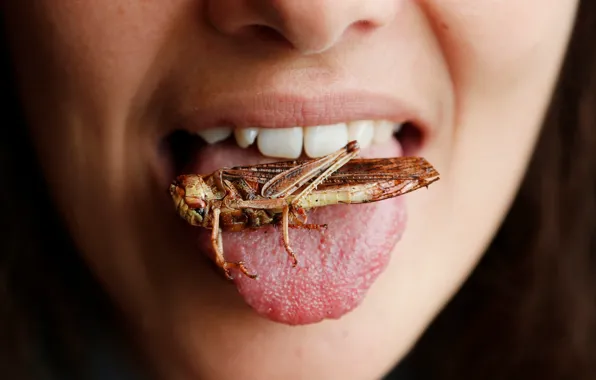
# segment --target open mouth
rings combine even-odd
[[[396,123],[384,120],[377,121],[362,120],[325,126],[281,128],[234,128],[230,126],[203,129],[193,132],[183,129],[176,130],[168,135],[163,141],[171,167],[172,177],[187,173],[206,174],[219,168],[214,159],[219,156],[217,149],[224,149],[228,152],[235,151],[244,158],[231,163],[227,162],[224,166],[242,165],[302,158],[317,158],[329,154],[346,145],[348,141],[357,140],[365,156],[371,155],[378,147],[397,141],[402,155],[413,156],[419,152],[423,141],[423,131],[413,122]],[[196,164],[200,156],[207,160],[201,165],[204,171],[200,172],[192,171],[198,169]],[[213,154],[211,161],[205,152]]]
[[[325,230],[290,229],[290,242],[299,262],[295,267],[284,249],[280,226],[270,226],[244,231],[223,233],[223,250],[227,261],[243,261],[251,272],[258,274],[258,279],[252,279],[237,272],[233,274],[233,280],[245,302],[259,314],[273,321],[293,325],[314,323],[327,319],[337,319],[354,309],[362,302],[370,287],[387,266],[393,249],[406,229],[406,211],[402,197],[366,204],[329,206],[312,210],[307,223],[328,225]],[[209,174],[220,168],[296,159],[321,157],[336,151],[354,139],[361,145],[361,157],[382,158],[419,154],[425,139],[424,129],[415,122],[401,122],[382,120],[357,120],[320,126],[283,128],[279,126],[251,127],[228,125],[212,128],[181,128],[170,133],[163,141],[168,156],[170,178],[183,174]],[[201,252],[213,259],[213,251],[210,238],[211,231],[198,227],[191,227],[191,234]]]

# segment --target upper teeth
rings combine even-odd
[[[244,149],[257,141],[258,148],[262,154],[269,157],[295,159],[301,155],[303,148],[306,155],[312,158],[319,157],[329,154],[346,145],[348,141],[357,140],[362,148],[366,148],[373,143],[378,144],[386,142],[401,128],[401,124],[396,124],[385,120],[379,121],[364,120],[323,126],[280,128],[249,128],[235,129],[228,127],[220,127],[202,130],[197,132],[207,143],[212,144],[222,141],[234,134],[237,144]]]

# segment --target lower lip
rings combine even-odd
[[[367,204],[330,206],[313,210],[309,217],[309,223],[327,224],[328,228],[324,230],[290,229],[290,243],[298,259],[298,265],[294,267],[283,245],[280,227],[271,226],[249,231],[223,233],[224,257],[229,261],[243,261],[250,272],[258,274],[258,279],[251,279],[234,270],[232,274],[240,295],[258,314],[273,321],[290,325],[303,325],[319,322],[325,319],[338,319],[361,304],[371,286],[388,265],[391,252],[402,236],[406,225],[406,212],[402,197],[380,202]],[[217,168],[251,164],[263,161],[263,156],[235,146],[209,146],[201,151],[190,172],[207,174]],[[393,140],[383,145],[367,149],[362,155],[373,157],[396,157],[402,154],[399,142]],[[195,227],[199,249],[212,257],[212,250],[209,237],[210,231]]]

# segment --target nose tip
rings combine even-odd
[[[399,2],[404,0],[208,0],[208,17],[212,25],[220,32],[230,36],[239,36],[257,33],[265,28],[283,38],[296,50],[303,54],[312,54],[321,53],[331,48],[347,37],[371,32],[390,22],[394,18]]]

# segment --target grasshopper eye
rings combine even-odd
[[[205,218],[206,210],[205,208],[196,208],[194,211],[202,218],[204,219]]]

